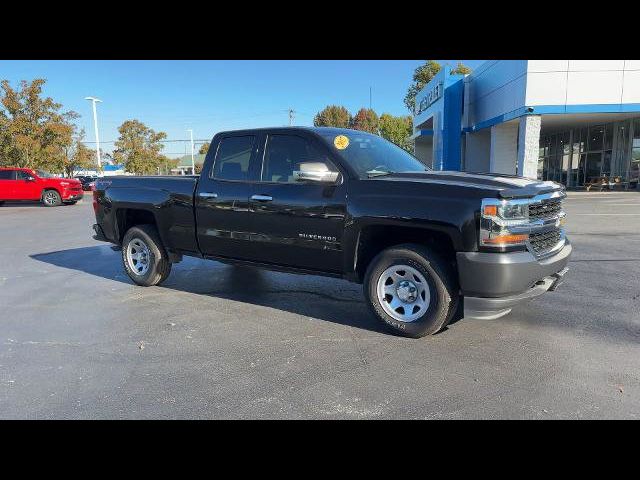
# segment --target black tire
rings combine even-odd
[[[41,200],[43,205],[47,207],[56,207],[62,205],[62,200],[59,193],[55,190],[44,190],[42,194]]]
[[[150,286],[157,285],[166,280],[171,271],[171,264],[159,236],[156,228],[152,225],[139,225],[129,229],[124,236],[121,253],[123,263],[125,270],[129,276],[137,285],[144,286]],[[129,246],[134,241],[133,249],[137,245],[143,245],[147,247],[148,253],[146,263],[148,268],[142,273],[138,273],[138,268],[135,260],[130,266],[128,258]]]
[[[66,206],[67,205],[74,205],[78,202],[76,201],[67,201],[69,202],[64,202]]]
[[[0,206],[4,205],[5,201],[0,201]]]
[[[389,248],[379,253],[372,261],[368,267],[365,277],[363,286],[366,299],[374,315],[382,321],[394,332],[403,336],[415,338],[434,334],[443,329],[451,319],[457,308],[459,297],[459,290],[453,269],[443,258],[432,250],[424,246],[413,244],[404,244]],[[424,313],[413,321],[401,321],[391,316],[382,305],[377,292],[378,281],[386,270],[396,265],[403,265],[411,267],[419,272],[427,282],[430,299]],[[413,315],[419,315],[420,309]],[[387,296],[384,301],[388,301]]]

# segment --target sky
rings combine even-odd
[[[353,115],[360,107],[369,107],[369,89],[372,88],[372,107],[379,114],[408,115],[403,99],[415,68],[422,64],[424,60],[320,61],[263,61],[119,61],[111,60],[89,61],[32,61],[0,61],[0,79],[8,79],[14,87],[22,80],[45,78],[44,94],[63,104],[65,110],[72,110],[80,114],[77,124],[85,129],[87,143],[95,141],[91,104],[84,97],[93,96],[103,100],[97,105],[99,133],[102,148],[110,153],[118,136],[117,128],[124,120],[137,119],[156,131],[165,131],[169,140],[189,139],[188,129],[193,129],[194,139],[211,139],[216,132],[233,129],[289,125],[288,108],[295,110],[294,125],[312,125],[314,115],[328,104],[344,105]],[[187,153],[188,144],[168,142],[163,152],[173,157]],[[484,61],[478,60],[461,60],[474,69]],[[455,67],[458,60],[438,60]]]

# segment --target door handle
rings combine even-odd
[[[207,192],[200,192],[199,195],[200,197],[205,198],[216,198],[218,197],[217,193]]]
[[[273,199],[273,197],[272,196],[262,195],[252,195],[251,198],[251,200],[267,202],[265,201],[272,201]]]

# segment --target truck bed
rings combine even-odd
[[[123,233],[121,226],[128,215],[153,215],[163,242],[168,250],[179,250],[191,252],[198,252],[196,239],[195,220],[193,205],[194,195],[199,176],[114,176],[101,178],[96,184],[96,195],[99,203],[110,208],[99,208],[96,214],[98,221],[102,226],[105,236],[116,243],[120,243]]]

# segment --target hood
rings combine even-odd
[[[420,182],[427,183],[449,184],[461,187],[476,188],[496,191],[498,197],[506,199],[517,198],[529,198],[539,194],[564,190],[564,186],[555,182],[543,181],[510,175],[487,173],[473,173],[454,171],[428,171],[424,172],[398,173],[375,178],[379,180]]]

